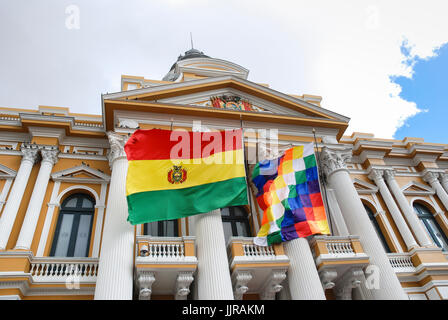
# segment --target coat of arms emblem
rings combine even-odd
[[[176,184],[183,183],[187,178],[187,173],[186,169],[182,168],[182,165],[176,166],[175,164],[172,169],[169,170],[168,175],[168,181],[172,184]]]

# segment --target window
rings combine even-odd
[[[251,236],[250,228],[247,213],[243,207],[238,206],[236,207],[229,207],[221,209],[221,213],[225,237],[226,243],[231,236]]]
[[[90,245],[90,240],[94,211],[94,205],[95,201],[89,196],[85,194],[74,194],[65,199],[60,210],[50,256],[65,257],[87,257]]]
[[[435,244],[443,250],[448,252],[448,240],[446,236],[440,228],[437,222],[432,214],[426,206],[416,203],[413,206],[415,211],[422,222],[429,235],[430,235]]]
[[[373,224],[375,230],[378,236],[379,237],[384,248],[387,253],[390,253],[391,251],[384,237],[377,221],[372,211],[368,206],[364,204],[364,207],[372,224]]]
[[[144,234],[146,235],[172,237],[177,237],[179,233],[178,230],[178,220],[176,219],[174,220],[169,220],[153,222],[144,224]]]

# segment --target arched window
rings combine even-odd
[[[377,234],[380,239],[383,246],[386,252],[389,253],[391,252],[390,247],[389,247],[377,221],[372,211],[368,206],[364,204],[364,207],[372,224],[373,224],[375,230]]]
[[[244,208],[240,206],[233,207],[227,207],[221,209],[221,213],[226,243],[231,236],[243,236],[247,237],[251,236],[250,228],[249,223],[248,216]]]
[[[70,196],[64,200],[60,209],[57,225],[50,254],[51,256],[66,257],[87,257],[90,245],[90,239],[93,220],[95,200],[86,194],[78,193]]]
[[[413,207],[419,218],[422,222],[428,233],[431,237],[435,244],[443,250],[448,252],[448,240],[446,236],[439,226],[437,222],[432,214],[427,207],[418,203],[414,203]]]
[[[147,235],[166,237],[178,237],[179,232],[178,231],[178,221],[179,220],[175,219],[174,220],[156,221],[157,222],[145,223],[144,226],[144,234]]]

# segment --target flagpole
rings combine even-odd
[[[242,145],[244,152],[244,160],[246,175],[246,180],[247,192],[249,207],[250,211],[251,219],[253,219],[253,214],[254,214],[252,205],[251,196],[251,188],[248,175],[249,174],[249,170],[248,166],[246,149],[245,145],[244,132],[243,127],[242,116],[240,113],[240,127],[242,134]],[[256,214],[258,215],[258,211]],[[252,225],[253,227],[253,223],[252,221]],[[255,232],[255,227],[254,230]]]
[[[318,166],[319,176],[324,194],[325,198],[326,208],[328,213],[327,217],[329,221],[329,224],[330,234],[333,235],[332,221],[331,216],[328,200],[326,186],[326,179],[324,175],[321,170],[321,167],[320,152],[318,152],[317,140],[316,138],[315,129],[313,128],[312,130],[314,138],[315,150],[315,151],[317,155]]]

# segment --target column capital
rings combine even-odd
[[[386,180],[389,180],[394,179],[394,178],[396,174],[395,170],[391,169],[385,169],[384,172],[384,176]]]
[[[52,165],[56,164],[58,160],[58,155],[59,151],[56,147],[52,148],[54,147],[44,147],[46,148],[42,148],[40,151],[42,158],[42,162],[48,162],[52,164]]]
[[[350,161],[352,156],[352,149],[347,149],[339,150],[329,149],[328,147],[324,146],[321,151],[322,168],[326,176],[328,177],[335,172],[340,170],[344,170],[349,171],[346,167],[346,162]]]
[[[432,185],[433,183],[438,182],[438,178],[440,174],[441,173],[436,172],[428,171],[425,174],[424,172],[423,179],[426,183],[427,182]]]
[[[448,174],[443,172],[444,173],[439,173],[440,180],[444,183],[448,183]]]
[[[124,150],[124,147],[129,137],[124,135],[121,135],[111,131],[110,131],[106,133],[109,140],[110,148],[110,150],[107,155],[111,167],[115,160],[122,158],[126,158],[126,154]]]
[[[368,176],[369,179],[375,181],[379,180],[383,180],[384,170],[382,169],[372,168],[369,173]]]
[[[37,145],[27,144],[26,145],[25,143],[21,145],[21,151],[23,156],[22,157],[22,161],[29,161],[33,163],[34,164],[38,161],[39,149]]]

